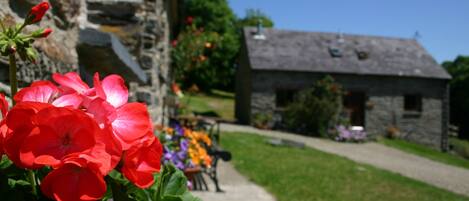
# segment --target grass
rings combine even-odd
[[[181,102],[187,107],[187,112],[191,113],[195,113],[200,115],[220,117],[224,119],[230,120],[234,120],[234,94],[232,93],[216,90],[212,90],[211,94],[201,94],[203,93],[192,95],[186,93],[184,97]]]
[[[449,141],[450,146],[452,150],[452,152],[469,160],[469,141],[467,140],[463,140],[455,138],[450,138]]]
[[[425,146],[397,139],[392,139],[394,140],[384,138],[377,141],[383,144],[403,151],[424,157],[429,159],[451,165],[469,169],[469,160],[463,158],[452,154],[438,151]]]
[[[354,162],[345,158],[308,148],[303,149],[286,147],[274,147],[265,142],[266,138],[257,135],[238,133],[222,133],[222,146],[233,153],[233,164],[240,172],[256,183],[262,186],[270,192],[280,201],[310,201],[314,200],[335,201],[392,201],[396,200],[403,201],[423,200],[427,201],[440,200],[444,201],[457,200],[469,200],[465,197],[389,172]]]

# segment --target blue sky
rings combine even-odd
[[[469,55],[469,0],[229,0],[230,5],[239,17],[243,17],[247,8],[259,9],[273,19],[276,28],[285,29],[311,31],[336,32],[340,31],[347,33],[397,37],[412,38],[416,30],[421,34],[420,43],[439,61],[452,60],[458,55]]]

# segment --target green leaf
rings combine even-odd
[[[176,168],[172,164],[164,165],[159,179],[158,188],[154,195],[154,199],[152,200],[159,201],[200,201],[200,199],[195,197],[188,191],[187,186],[187,180],[183,172]]]
[[[106,182],[110,185],[112,193],[113,200],[116,201],[136,201],[129,197],[127,193],[127,189],[124,184],[121,184],[118,180],[114,179],[110,176],[106,176]]]

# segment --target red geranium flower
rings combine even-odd
[[[27,24],[33,24],[38,22],[41,21],[41,20],[47,11],[50,7],[49,3],[47,2],[42,2],[36,5],[37,6],[32,7],[26,18],[27,20]]]
[[[31,134],[39,132],[37,128],[34,124],[32,120],[37,113],[46,108],[53,107],[49,104],[33,102],[23,102],[18,104],[8,112],[6,119],[6,124],[11,131],[5,136],[4,143],[4,150],[8,157],[18,166],[24,168],[38,168],[42,166],[38,165],[34,165],[30,163],[23,163],[20,159],[20,150],[27,137]]]
[[[20,149],[20,160],[25,164],[30,164],[57,165],[66,156],[70,154],[83,152],[92,149],[96,144],[96,135],[100,134],[99,132],[99,128],[94,120],[80,110],[65,108],[50,107],[39,112],[35,115],[33,120],[38,129],[38,132],[32,133],[25,138],[25,140]]]
[[[125,152],[123,159],[123,165],[121,170],[124,176],[130,181],[140,188],[146,188],[152,185],[154,181],[153,173],[160,171],[160,162],[163,150],[162,151],[162,146],[159,141],[154,135],[150,135],[154,137],[148,138],[148,140],[153,142],[148,146],[133,146]]]
[[[114,75],[108,76],[101,81],[99,79],[99,74],[96,73],[94,77],[94,85],[98,98],[91,102],[88,108],[88,112],[94,115],[99,120],[103,120],[107,122],[98,122],[101,124],[110,125],[112,129],[111,129],[115,137],[120,143],[123,150],[127,150],[139,139],[145,136],[146,133],[151,130],[150,117],[146,105],[139,103],[127,103],[128,97],[128,91],[123,80],[120,76]]]
[[[97,200],[103,197],[106,191],[106,184],[100,172],[92,164],[88,164],[83,161],[76,161],[72,160],[66,162],[60,167],[49,173],[42,181],[41,186],[41,190],[47,197],[55,199],[59,201],[80,200]]]

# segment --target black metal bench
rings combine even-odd
[[[207,152],[212,158],[211,167],[203,167],[201,173],[195,174],[192,180],[193,186],[193,190],[204,190],[208,191],[209,189],[207,184],[202,173],[206,174],[213,182],[215,186],[216,192],[224,192],[219,185],[217,169],[218,162],[220,159],[224,161],[230,161],[232,157],[230,152],[222,149],[219,144],[220,142],[220,123],[226,121],[219,118],[204,117],[198,116],[190,116],[188,117],[180,117],[176,118],[179,123],[184,126],[189,127],[195,130],[203,130],[207,132],[212,142],[211,146],[206,146]]]

